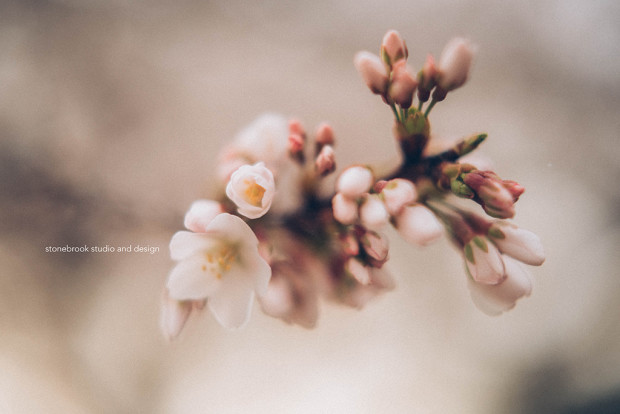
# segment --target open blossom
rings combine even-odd
[[[505,279],[506,275],[504,264],[500,253],[493,243],[489,242],[487,238],[480,236],[475,236],[471,241],[464,246],[465,261],[467,269],[473,280],[479,283],[493,285],[500,283]]]
[[[472,299],[478,308],[488,315],[498,315],[505,311],[512,309],[515,305],[517,300],[522,297],[529,296],[532,290],[532,282],[528,271],[524,268],[522,264],[512,258],[504,256],[503,261],[505,266],[506,278],[501,283],[494,285],[479,283],[469,279],[469,287]]]
[[[420,204],[404,207],[401,212],[395,217],[396,221],[396,227],[401,237],[406,241],[410,243],[422,246],[427,245],[438,239],[443,233],[443,228],[433,213],[426,207]]]
[[[273,175],[269,169],[265,167],[264,163],[260,162],[252,166],[246,164],[233,173],[226,188],[226,195],[237,205],[239,213],[251,219],[255,219],[265,215],[271,206],[275,192],[275,184]]]
[[[474,53],[471,44],[466,39],[460,38],[454,38],[447,44],[441,54],[438,66],[439,76],[438,83],[440,87],[446,91],[455,89],[463,85],[467,79]]]
[[[169,275],[167,286],[169,297],[177,301],[194,301],[207,299],[207,305],[219,323],[228,328],[239,328],[248,320],[255,293],[264,294],[271,275],[271,269],[258,253],[258,240],[248,225],[240,218],[223,212],[215,217],[205,229],[205,233],[193,233],[179,230],[173,237],[170,244],[171,258],[178,262]]]

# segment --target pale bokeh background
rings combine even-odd
[[[620,116],[620,4],[616,1],[390,1],[293,2],[74,0],[42,1],[28,0],[0,3],[0,409],[1,413],[381,413],[493,413],[586,412],[598,403],[620,408],[619,148]],[[469,36],[479,47],[470,82],[433,110],[432,119],[436,134],[451,137],[485,130],[490,135],[483,151],[494,159],[500,176],[521,182],[528,189],[518,204],[516,222],[542,236],[548,257],[544,267],[532,269],[536,290],[510,313],[495,319],[481,314],[470,301],[460,258],[446,240],[422,250],[394,239],[389,267],[398,281],[398,289],[373,301],[361,312],[324,304],[317,329],[308,331],[256,313],[246,329],[228,333],[207,314],[191,319],[179,342],[167,345],[157,327],[160,293],[170,266],[166,245],[192,200],[209,195],[216,152],[235,132],[265,110],[300,117],[309,128],[326,119],[334,125],[338,141],[337,154],[340,167],[352,162],[379,162],[394,157],[390,110],[367,91],[353,67],[352,57],[360,48],[377,52],[383,33],[392,27],[408,40],[412,65],[418,69],[429,51],[437,55],[453,35]],[[45,245],[159,245],[160,254],[45,254]]]

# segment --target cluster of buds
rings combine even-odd
[[[217,168],[220,189],[215,199],[194,201],[184,218],[187,231],[178,231],[170,242],[171,257],[177,263],[169,275],[164,293],[160,327],[169,339],[177,337],[191,314],[208,308],[220,324],[233,330],[247,323],[255,299],[265,314],[309,328],[316,324],[322,299],[360,308],[376,295],[393,288],[395,283],[384,266],[389,259],[389,241],[384,229],[392,225],[406,242],[423,247],[446,234],[462,254],[474,303],[487,314],[498,314],[513,307],[518,299],[531,293],[531,278],[522,264],[539,265],[545,260],[540,240],[532,233],[503,220],[515,216],[514,206],[525,189],[514,181],[502,180],[494,172],[459,161],[486,140],[486,134],[474,134],[439,152],[430,153],[430,110],[450,92],[466,83],[474,51],[468,41],[459,38],[450,42],[441,55],[438,65],[430,54],[417,75],[406,62],[410,52],[398,32],[390,31],[384,36],[379,55],[360,51],[353,60],[367,86],[390,107],[395,117],[393,131],[402,153],[401,162],[386,176],[377,176],[370,165],[354,165],[341,170],[330,196],[326,177],[336,172],[334,129],[325,122],[310,136],[299,120],[266,114],[247,127],[222,151]],[[487,216],[456,206],[457,197],[469,199],[480,205]]]

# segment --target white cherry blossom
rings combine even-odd
[[[232,175],[226,189],[226,193],[230,200],[237,205],[239,213],[251,219],[255,219],[263,216],[270,209],[275,193],[275,184],[274,177],[271,171],[267,168],[263,162],[260,162],[251,166],[245,165],[236,170]]]
[[[193,233],[179,230],[173,237],[170,244],[171,258],[178,262],[169,275],[167,287],[170,298],[179,301],[193,301],[207,299],[207,305],[219,323],[228,328],[238,328],[245,324],[248,320],[255,294],[264,294],[271,276],[271,268],[258,254],[258,241],[252,230],[241,218],[223,212],[215,217],[205,229],[205,233]]]

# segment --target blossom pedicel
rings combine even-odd
[[[514,181],[502,179],[492,171],[463,162],[461,158],[473,152],[487,138],[486,134],[470,134],[449,148],[432,153],[430,114],[435,105],[468,80],[474,49],[466,39],[453,39],[442,52],[438,65],[430,54],[416,77],[407,63],[409,53],[405,42],[397,31],[389,31],[383,39],[379,56],[369,52],[356,53],[354,63],[371,92],[379,95],[394,114],[394,134],[402,155],[389,173],[378,177],[368,165],[354,165],[343,169],[334,183],[325,179],[336,171],[335,132],[328,123],[319,124],[314,135],[308,134],[300,121],[272,114],[263,115],[246,128],[223,150],[216,171],[223,191],[213,200],[198,200],[191,205],[183,221],[188,231],[177,231],[170,243],[171,258],[176,261],[164,290],[160,323],[164,335],[171,340],[179,335],[192,313],[208,308],[219,323],[228,328],[239,328],[248,321],[255,298],[265,314],[308,328],[316,326],[321,298],[361,309],[374,296],[394,288],[394,282],[384,265],[389,259],[389,239],[382,231],[392,225],[404,241],[424,247],[446,234],[461,254],[473,303],[488,315],[497,315],[514,307],[517,300],[531,294],[533,280],[523,264],[539,266],[546,259],[538,236],[503,220],[515,216],[515,204],[525,189]],[[472,210],[463,208],[456,198],[470,200]]]

